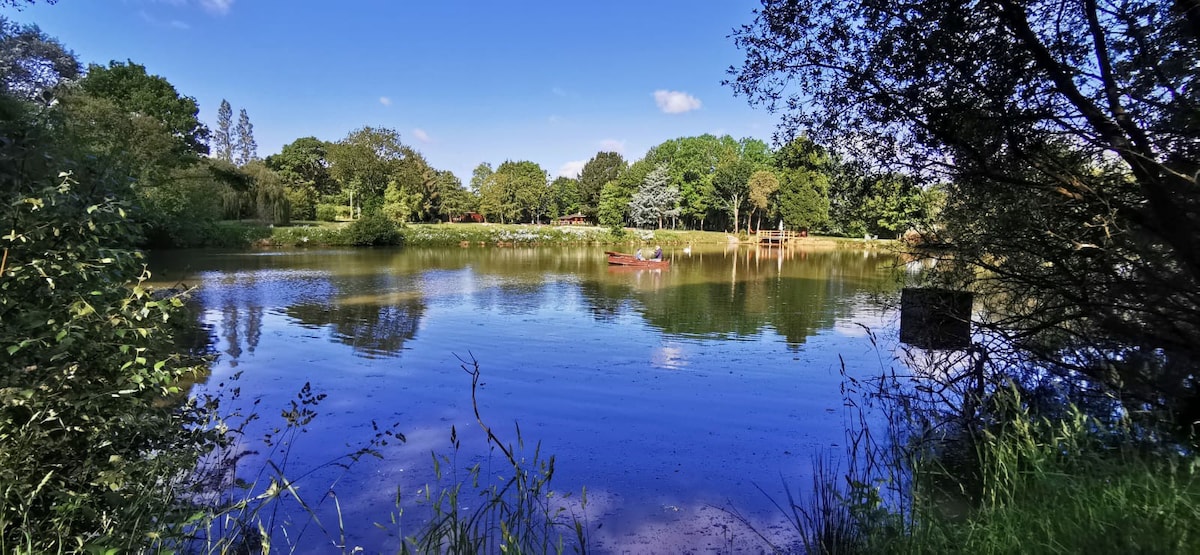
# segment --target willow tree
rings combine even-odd
[[[1200,8],[1194,0],[982,0],[964,3],[909,0],[765,0],[755,20],[732,35],[746,57],[729,84],[753,103],[782,111],[785,133],[802,129],[816,141],[880,167],[894,167],[921,181],[948,183],[943,236],[954,241],[959,268],[980,269],[942,277],[989,293],[1006,304],[982,322],[1026,355],[1082,385],[1104,384],[1134,407],[1167,407],[1185,426],[1200,420],[1200,387],[1194,375],[1200,360],[1200,146],[1200,101]]]

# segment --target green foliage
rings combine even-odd
[[[463,187],[460,180],[450,172],[438,172],[440,195],[440,204],[437,212],[442,221],[447,221],[478,209],[479,200],[472,192]]]
[[[628,208],[633,196],[633,191],[623,186],[616,180],[605,184],[601,192],[598,213],[599,223],[604,226],[619,228],[624,226],[627,219]]]
[[[269,222],[274,225],[290,226],[291,218],[291,202],[286,188],[277,174],[260,161],[256,160],[245,166],[244,170],[253,177],[257,216],[262,221]]]
[[[258,225],[259,230],[265,230],[263,237],[258,240],[260,244],[276,247],[332,246],[350,246],[349,240],[345,231],[349,224],[342,226],[297,226],[266,228]]]
[[[208,154],[207,140],[210,132],[197,118],[198,108],[194,98],[180,95],[170,83],[162,77],[148,74],[144,66],[131,62],[113,62],[107,66],[89,65],[87,75],[78,83],[81,90],[91,96],[108,100],[124,112],[146,116],[160,122],[171,135],[177,138],[180,151],[201,154]]]
[[[207,164],[200,163],[184,169],[176,170],[170,177],[159,184],[139,187],[136,195],[142,207],[138,214],[145,225],[146,246],[158,248],[207,246],[211,244],[211,238],[216,222],[221,218],[224,211],[221,195],[231,190],[216,179]]]
[[[630,218],[636,226],[644,226],[656,222],[658,228],[663,228],[663,218],[678,216],[677,204],[679,199],[679,190],[671,185],[667,165],[660,163],[648,174],[630,201]]]
[[[339,216],[339,211],[342,207],[338,205],[328,204],[317,204],[315,213],[317,221],[331,222],[336,221]]]
[[[267,157],[266,164],[280,175],[289,187],[311,187],[322,195],[333,194],[339,190],[338,183],[330,176],[328,157],[329,144],[314,137],[304,137],[295,140],[282,148],[281,152]]]
[[[550,212],[550,217],[559,217],[576,213],[582,213],[583,201],[579,180],[560,176],[550,184],[552,200]]]
[[[777,193],[780,187],[779,180],[775,173],[770,170],[757,170],[751,176],[748,184],[750,205],[759,215],[759,224],[754,227],[761,228],[761,217],[765,214],[770,215],[769,209],[774,207]],[[772,212],[778,212],[777,208]]]
[[[392,246],[403,245],[405,239],[394,223],[387,217],[380,212],[369,211],[343,229],[344,243],[355,246]]]
[[[215,158],[224,162],[232,164],[233,160],[234,138],[232,132],[232,108],[228,100],[222,99],[221,103],[218,110],[216,131],[212,135],[211,147]]]
[[[1194,375],[1200,360],[1200,217],[1200,118],[1200,78],[1192,64],[1200,55],[1194,2],[1130,0],[1113,9],[1104,3],[1045,0],[963,3],[767,0],[753,22],[733,34],[746,57],[731,84],[753,102],[784,109],[785,131],[801,130],[871,168],[897,170],[924,181],[917,188],[946,183],[947,198],[938,235],[953,246],[955,265],[939,265],[933,276],[940,284],[984,293],[989,305],[980,325],[1010,338],[1014,360],[1034,359],[1062,378],[1104,384],[1135,412],[1152,408],[1174,421],[1176,432],[1194,439],[1194,423],[1200,420],[1200,389]],[[898,231],[901,213],[921,212],[890,193],[865,206],[878,214],[865,223],[887,233]]]
[[[749,179],[755,169],[754,165],[749,161],[738,157],[727,157],[717,167],[714,173],[712,182],[725,207],[731,214],[734,234],[739,230],[739,217],[741,209],[748,199],[749,195]]]
[[[936,488],[947,470],[936,458],[919,461],[916,466],[918,494],[912,521],[916,524],[906,536],[877,538],[910,550],[933,552],[1009,553],[1025,551],[1031,546],[1045,546],[1048,552],[1139,553],[1191,553],[1200,550],[1200,462],[1195,456],[1147,449],[1145,445],[1137,445],[1131,428],[1116,428],[1087,416],[1072,405],[1060,420],[1032,416],[1012,391],[994,397],[1009,417],[977,441],[975,460],[979,463],[980,486],[965,520],[957,518],[943,510]],[[960,496],[975,489],[948,493]]]
[[[155,297],[144,287],[141,254],[127,249],[139,238],[129,205],[107,194],[118,187],[101,183],[78,183],[68,174],[54,173],[71,165],[55,157],[37,130],[17,114],[5,113],[0,144],[0,216],[9,228],[0,240],[3,256],[0,266],[0,355],[9,371],[0,373],[0,551],[50,552],[92,550],[137,551],[171,515],[173,487],[212,439],[197,425],[201,416],[193,406],[162,403],[179,392],[179,381],[197,370],[174,354],[171,332],[166,323],[182,304],[177,297]],[[80,174],[99,180],[96,173],[80,167]]]
[[[60,83],[76,78],[80,71],[80,65],[74,54],[53,38],[46,35],[35,25],[20,25],[0,15],[0,92],[30,100],[49,100],[48,96]]]
[[[498,220],[502,223],[530,222],[535,223],[540,222],[540,218],[547,213],[552,203],[551,191],[547,181],[547,173],[538,164],[528,161],[506,161],[499,166],[494,173],[487,173],[485,168],[477,168],[477,173],[486,180],[479,184],[480,210],[490,220]]]
[[[238,166],[244,166],[257,159],[257,145],[253,135],[253,126],[249,119],[247,111],[244,108],[239,111],[239,119],[236,128],[236,142],[232,146],[236,156],[236,162]]]
[[[829,216],[828,182],[825,175],[808,169],[796,169],[785,170],[778,194],[778,211],[788,229],[812,230],[825,224]]]
[[[590,215],[596,215],[595,208],[599,206],[604,185],[617,179],[627,167],[627,163],[619,153],[613,152],[600,152],[586,162],[581,171],[578,180],[578,187],[581,206],[588,208],[586,213]]]
[[[401,142],[399,133],[392,129],[384,128],[363,127],[352,132],[343,140],[328,146],[327,159],[330,165],[329,173],[331,177],[341,183],[342,187],[354,190],[355,194],[363,198],[360,203],[366,204],[366,199],[381,199],[389,183],[395,180],[398,163],[417,154],[413,150]]]

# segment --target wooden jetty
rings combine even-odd
[[[777,230],[768,230],[764,229],[757,232],[758,242],[764,245],[782,245],[805,236],[802,232],[787,230],[783,231]]]

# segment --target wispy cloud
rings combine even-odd
[[[564,97],[568,96],[568,92],[564,89],[556,86],[551,89],[551,91],[555,96]]]
[[[570,161],[562,165],[559,169],[557,175],[559,177],[565,177],[574,178],[578,177],[587,161],[588,160],[578,160],[576,161]]]
[[[413,136],[418,140],[423,143],[429,143],[433,141],[426,131],[420,128],[415,128],[412,132]]]
[[[174,19],[168,20],[161,20],[155,17],[143,10],[138,12],[139,17],[144,21],[155,27],[168,28],[172,28],[182,30],[186,30],[190,29],[190,25],[183,21]]]
[[[670,114],[683,113],[701,108],[701,101],[697,98],[685,92],[679,91],[658,90],[653,93],[656,103],[658,107],[662,112]]]
[[[380,104],[381,104],[386,107],[390,107],[392,105],[392,101],[389,97],[385,96],[380,96],[379,99]]]
[[[235,0],[199,0],[200,5],[206,10],[213,14],[223,15],[228,14]]]
[[[604,139],[599,142],[600,150],[606,152],[615,152],[620,154],[624,154],[625,145],[624,141],[613,139]]]

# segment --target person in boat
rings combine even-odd
[[[637,260],[644,260],[644,257],[641,249],[640,248],[636,251],[635,256]]]
[[[661,261],[663,257],[663,252],[661,246],[656,245],[655,252],[652,260]]]

